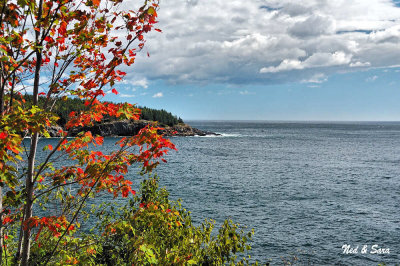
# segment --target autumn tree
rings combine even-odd
[[[134,192],[129,181],[125,176],[129,165],[136,163],[142,164],[143,172],[151,171],[159,162],[160,157],[175,146],[158,134],[155,128],[148,127],[140,131],[138,135],[122,139],[117,143],[119,149],[108,154],[86,148],[102,144],[103,138],[84,131],[74,138],[68,138],[70,131],[75,128],[90,125],[105,115],[126,119],[139,119],[140,110],[129,104],[115,104],[98,101],[109,91],[118,94],[113,86],[127,74],[120,69],[134,63],[136,55],[145,45],[144,35],[155,27],[158,5],[157,0],[147,0],[134,10],[122,9],[122,0],[86,0],[82,1],[68,0],[28,0],[0,1],[0,168],[1,172],[0,201],[1,224],[0,237],[0,256],[5,263],[13,262],[23,265],[29,264],[31,247],[52,240],[51,250],[46,250],[40,260],[45,265],[59,252],[59,245],[67,245],[68,237],[77,230],[76,220],[87,199],[103,191],[110,193],[115,197],[126,197]],[[59,119],[52,112],[55,102],[68,98],[78,98],[84,100],[86,108],[82,111],[70,113],[64,130],[59,131],[61,137],[55,146],[47,145],[47,157],[42,161],[37,160],[39,138],[48,136],[47,130]],[[56,216],[41,216],[35,214],[36,206],[51,200],[61,199],[62,212]],[[14,227],[17,246],[13,249],[7,246],[7,238]],[[73,163],[56,168],[53,164],[53,158],[62,158]],[[29,108],[25,106],[23,95],[26,91],[33,95],[33,103]],[[29,146],[25,149],[22,144],[26,137],[30,138]],[[42,94],[47,99],[40,105],[37,98]],[[75,190],[68,190],[67,186],[73,186]]]

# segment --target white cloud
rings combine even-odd
[[[149,88],[148,87],[148,80],[146,78],[142,78],[142,79],[132,81],[132,83],[131,84],[135,86],[139,86],[145,89]]]
[[[302,80],[303,83],[316,83],[318,84],[326,82],[328,79],[328,78],[325,74],[321,73],[316,73],[318,74],[314,74],[311,78]],[[310,85],[311,88],[314,85]],[[315,84],[314,86],[316,86]]]
[[[130,98],[137,97],[133,94],[120,94],[118,95],[122,98]]]
[[[142,78],[138,79],[135,77],[128,78],[130,77],[128,77],[122,81],[122,84],[126,85],[130,85],[138,87],[143,87],[141,88],[147,89],[149,85],[149,80],[148,82],[147,78]],[[136,91],[136,88],[134,87],[131,88],[132,91]]]
[[[243,90],[245,91],[240,91],[239,94],[244,95],[253,95],[256,93],[252,92],[247,91],[249,90]]]
[[[279,66],[275,67],[271,66],[272,67],[265,67],[260,69],[260,73],[274,73],[282,71],[295,70],[303,69],[305,67],[300,60],[294,60],[286,59],[282,61]]]
[[[353,67],[367,67],[371,66],[371,63],[367,62],[363,62],[357,61],[358,62],[350,63],[350,65],[348,66]]]
[[[159,92],[155,94],[151,97],[156,98],[162,98],[163,97],[163,93],[161,92]]]
[[[378,76],[374,75],[374,76],[369,77],[365,80],[368,82],[373,82],[378,79]]]
[[[33,86],[23,86],[22,84],[18,84],[14,89],[15,91],[23,93],[33,93]]]
[[[351,60],[351,55],[348,55],[341,51],[339,51],[331,54],[329,53],[316,53],[312,55],[303,61],[286,59],[281,62],[277,67],[265,67],[260,69],[260,73],[273,73],[285,71],[295,70],[299,70],[307,68],[326,67],[342,65],[350,64]]]
[[[134,68],[135,74],[126,78],[132,80],[138,76],[144,76],[151,80],[161,79],[174,83],[213,83],[217,82],[230,84],[259,83],[265,84],[283,82],[300,81],[319,73],[328,75],[337,71],[354,71],[363,67],[388,67],[400,63],[400,10],[391,0],[360,0],[332,1],[310,0],[304,1],[282,0],[227,1],[223,0],[187,0],[185,1],[163,1],[160,6],[158,27],[162,29],[163,33],[152,33],[148,36],[145,48],[150,52],[151,58],[147,57],[145,53],[139,54]],[[148,86],[145,81],[142,87]]]

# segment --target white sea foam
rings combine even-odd
[[[237,134],[231,134],[225,133],[221,133],[221,137],[240,137],[243,135]]]
[[[193,137],[209,138],[215,138],[230,137],[241,137],[241,135],[239,134],[235,134],[221,133],[215,132],[220,135],[210,135],[202,136],[196,135]]]

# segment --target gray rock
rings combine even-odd
[[[93,135],[108,136],[133,136],[137,134],[143,128],[150,124],[153,124],[154,122],[142,120],[137,121],[127,120],[120,121],[106,122],[99,124],[90,127],[76,128],[70,133],[70,136],[74,136],[83,131],[91,131]],[[167,126],[157,132],[166,136],[193,136],[220,135],[215,133],[207,131],[203,131],[192,127],[186,124],[180,124],[171,127]],[[62,127],[51,127],[49,130],[51,136],[58,136],[58,131]]]

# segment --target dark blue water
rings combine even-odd
[[[174,137],[173,141],[179,150],[167,156],[168,162],[157,169],[162,185],[167,187],[173,199],[182,198],[184,207],[190,210],[196,224],[209,217],[220,223],[230,217],[236,222],[255,229],[251,255],[262,262],[271,261],[275,264],[282,264],[282,258],[289,259],[296,255],[302,264],[331,265],[376,265],[381,262],[391,265],[400,262],[400,123],[281,123],[259,122],[191,122],[190,124],[201,129],[223,133],[222,137]],[[346,244],[358,248],[358,254],[343,254],[342,247]],[[389,250],[390,254],[370,254],[372,245]],[[105,142],[105,148],[116,141],[112,137]],[[367,254],[361,254],[361,248],[367,244]]]

